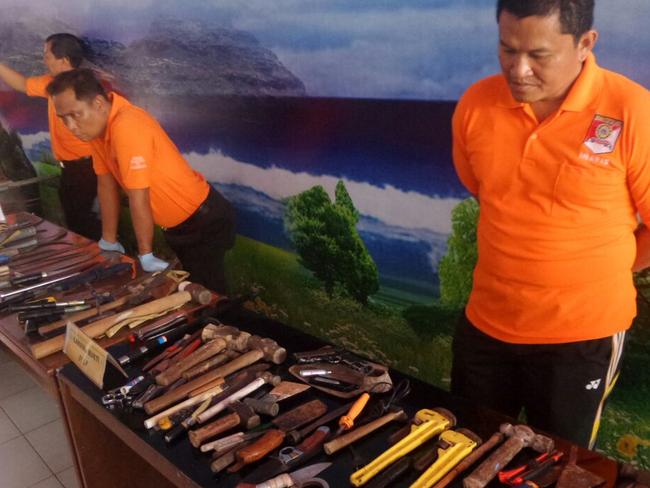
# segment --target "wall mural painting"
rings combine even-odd
[[[482,0],[402,0],[396,3],[373,0],[186,1],[114,0],[48,2],[37,0],[28,7],[7,1],[0,8],[0,59],[24,74],[41,74],[42,41],[49,33],[69,31],[85,37],[91,65],[103,72],[115,88],[157,117],[191,164],[238,207],[238,240],[227,259],[232,292],[249,296],[248,306],[273,318],[378,359],[405,372],[445,388],[449,382],[451,331],[466,299],[476,254],[474,233],[478,207],[458,182],[451,163],[450,120],[456,100],[470,83],[497,71],[494,2]],[[649,358],[650,310],[643,276],[638,276],[640,313],[632,333],[623,372],[603,420],[599,448],[621,459],[650,468],[650,415],[644,406],[650,397]],[[602,37],[596,52],[600,64],[650,85],[650,32],[641,23],[650,16],[647,0],[627,0],[623,9],[613,0],[599,0],[596,23]],[[45,109],[43,101],[22,97],[4,89],[0,93],[0,123],[20,135],[25,152],[40,171],[51,171]]]

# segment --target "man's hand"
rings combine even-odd
[[[153,253],[149,253],[147,254],[138,256],[141,265],[144,271],[149,272],[153,272],[165,270],[169,267],[169,263],[156,257],[155,257]]]
[[[121,243],[117,242],[111,242],[102,238],[98,242],[99,247],[104,251],[113,251],[125,254],[125,250]]]
[[[0,79],[9,86],[13,89],[25,93],[26,91],[26,77],[5,65],[0,62]]]

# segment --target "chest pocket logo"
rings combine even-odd
[[[596,114],[593,119],[583,144],[595,154],[604,154],[613,152],[622,129],[623,125],[622,121]]]

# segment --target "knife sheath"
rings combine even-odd
[[[314,419],[321,416],[327,412],[327,407],[322,401],[315,399],[299,406],[285,413],[278,416],[272,420],[272,424],[285,433],[298,428],[310,422]]]
[[[243,467],[249,464],[251,464],[261,459],[283,443],[285,436],[285,432],[275,429],[267,431],[261,438],[249,445],[238,451],[236,454],[237,463],[228,469],[229,474],[239,471]]]

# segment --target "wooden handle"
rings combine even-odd
[[[156,376],[155,380],[159,385],[168,386],[180,378],[183,372],[221,352],[226,346],[226,342],[221,339],[215,339],[204,345],[163,372]]]
[[[144,424],[147,429],[153,428],[160,420],[186,408],[197,405],[214,396],[222,392],[222,389],[219,385],[202,394],[188,399],[169,408],[145,420]]]
[[[496,432],[489,439],[470,454],[433,486],[433,488],[444,488],[450,484],[456,478],[474,464],[478,460],[484,456],[487,452],[491,450],[497,445],[502,442],[505,436],[500,432]]]
[[[463,481],[463,488],[483,488],[497,475],[498,471],[508,464],[514,457],[525,445],[523,441],[515,435],[507,440],[485,460],[467,477]]]
[[[184,398],[191,392],[217,378],[222,378],[256,362],[263,357],[262,351],[250,351],[221,366],[163,395],[145,404],[145,411],[151,415]]]
[[[200,449],[203,452],[214,450],[213,460],[226,452],[248,440],[244,432],[239,432],[230,435],[202,445]]]
[[[244,440],[242,440],[234,445],[226,452],[215,459],[211,464],[210,468],[213,473],[218,473],[220,472],[235,462],[236,458],[236,454],[238,450],[250,443]]]
[[[286,472],[274,478],[257,485],[256,488],[288,488],[294,486],[294,481]]]
[[[97,309],[96,307],[69,315],[67,318],[39,327],[38,331],[40,335],[45,335],[51,332],[65,327],[69,321],[76,322],[97,315],[99,309],[99,313],[103,313],[114,309],[124,305],[130,297],[129,296],[125,296],[108,303],[101,305]]]
[[[275,429],[273,429],[268,431],[259,439],[248,446],[238,451],[236,455],[237,459],[245,465],[250,464],[259,460],[278,447],[283,443],[285,436],[285,432]]]
[[[220,377],[217,378],[189,393],[188,396],[191,397],[197,396],[214,387],[220,385],[224,383],[224,378]]]
[[[187,382],[215,367],[223,364],[237,357],[237,353],[230,351],[225,351],[183,372],[182,376]]]
[[[236,413],[231,413],[212,422],[198,429],[189,432],[189,438],[192,445],[198,448],[207,440],[235,427],[239,425],[240,421],[240,416]]]
[[[105,318],[86,326],[82,327],[82,331],[91,338],[95,338],[104,334],[107,330],[126,319],[142,315],[147,315],[178,307],[190,301],[191,295],[187,292],[178,292],[171,295],[141,305],[119,314]],[[40,359],[63,349],[65,338],[64,336],[58,336],[51,339],[35,344],[31,346],[32,353],[36,359]]]
[[[223,400],[217,403],[199,415],[197,418],[198,423],[203,424],[225,409],[228,405],[245,397],[262,386],[268,381],[264,378],[257,378],[242,388]]]
[[[406,419],[406,415],[401,409],[400,411],[389,413],[377,419],[359,427],[346,434],[342,435],[327,443],[323,446],[326,453],[330,455],[347,446],[357,441],[392,421],[398,419]]]

